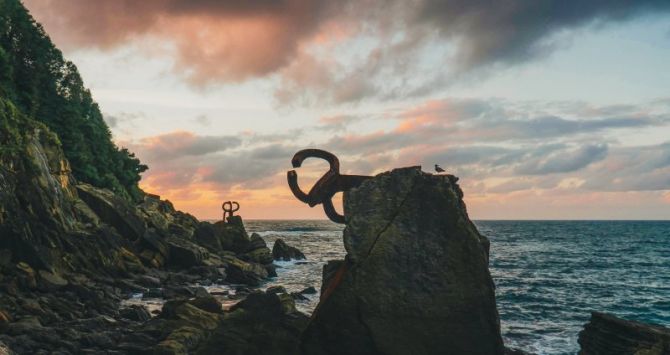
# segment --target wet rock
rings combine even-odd
[[[134,206],[130,206],[129,202],[117,196],[108,190],[96,188],[91,185],[82,183],[76,186],[77,190],[80,197],[96,214],[102,221],[113,227],[123,236],[131,240],[138,240],[144,236],[146,226],[142,218],[138,214]]]
[[[244,260],[254,262],[262,264],[271,264],[274,260],[271,250],[267,246],[264,240],[257,233],[253,233],[250,239],[249,247],[248,251],[240,257]]]
[[[317,292],[317,291],[313,286],[309,286],[311,287],[306,288],[299,292],[301,294],[316,294]]]
[[[140,285],[144,287],[151,288],[161,287],[161,282],[159,278],[150,276],[148,275],[138,275],[135,281]]]
[[[660,326],[625,320],[608,314],[593,312],[590,320],[579,334],[578,341],[581,347],[580,355],[632,354],[641,355],[664,355],[670,353],[670,329]]]
[[[287,293],[286,289],[282,286],[271,286],[266,289],[266,293],[273,293],[278,294],[283,293]]]
[[[212,331],[219,326],[220,318],[219,314],[211,313],[199,308],[187,301],[170,301],[165,303],[159,317],[167,322],[159,323],[159,331],[163,333],[167,332],[168,334],[154,349],[154,354],[186,354],[191,352],[199,346],[201,342],[209,337]]]
[[[37,287],[36,274],[34,270],[33,270],[31,266],[24,262],[20,262],[15,266],[18,271],[18,278],[20,285],[26,288],[30,289],[34,289]]]
[[[267,270],[262,265],[243,261],[234,257],[227,257],[223,259],[227,264],[226,272],[227,276],[226,281],[233,283],[240,283],[252,286],[257,286],[269,276]]]
[[[219,252],[223,250],[220,238],[221,236],[220,228],[215,227],[212,223],[206,222],[201,222],[197,227],[194,232],[194,239],[201,245],[213,252]]]
[[[488,270],[487,242],[469,219],[462,199],[463,195],[453,176],[425,174],[418,167],[399,169],[381,174],[344,194],[346,261],[324,268],[324,286],[320,302],[303,337],[302,351],[306,354],[411,354],[503,354],[503,346],[495,301],[494,286]]]
[[[231,308],[218,328],[213,331],[212,335],[199,349],[201,353],[234,354],[260,354],[293,355],[298,353],[299,340],[300,334],[308,322],[308,317],[295,309],[295,304],[292,298],[285,294],[279,295],[271,293],[268,294],[257,292],[251,294],[245,299]]]
[[[298,292],[294,292],[290,293],[290,295],[294,300],[299,301],[308,301],[309,299],[305,296],[302,294]]]
[[[274,260],[278,260],[289,261],[292,259],[305,259],[305,255],[301,251],[294,247],[287,245],[283,240],[279,238],[275,242],[273,246],[272,253]]]
[[[208,257],[208,252],[203,248],[187,240],[171,237],[167,239],[167,243],[169,250],[169,255],[167,264],[174,267],[185,268],[201,265],[203,264],[204,259]]]
[[[148,310],[144,306],[140,305],[130,305],[130,306],[119,309],[119,315],[123,318],[135,321],[143,322],[152,318]]]
[[[224,223],[223,221],[216,222],[214,225],[220,233],[220,241],[223,249],[226,250],[231,251],[237,254],[241,254],[248,250],[250,242],[250,240],[245,229],[241,216],[233,216],[228,218],[228,222]]]
[[[68,281],[56,274],[43,270],[39,270],[38,275],[39,275],[38,288],[43,291],[54,291],[64,287],[68,285]]]
[[[151,288],[149,289],[143,293],[142,297],[145,298],[162,298],[163,296],[163,290],[160,288]]]

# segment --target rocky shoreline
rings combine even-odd
[[[1,195],[0,259],[0,353],[33,354],[127,353],[132,354],[286,354],[351,353],[406,353],[413,348],[422,353],[441,353],[439,349],[452,349],[456,352],[523,354],[521,350],[503,349],[492,282],[488,273],[488,242],[469,221],[455,176],[432,176],[412,167],[382,174],[345,195],[345,212],[350,215],[344,235],[348,258],[325,265],[321,302],[312,319],[295,309],[295,302],[305,295],[274,286],[263,293],[239,286],[234,294],[211,294],[199,285],[222,284],[258,286],[276,273],[273,261],[305,257],[297,250],[278,240],[271,250],[259,235],[248,236],[241,217],[235,216],[225,223],[201,222],[150,193],[136,206],[106,190],[76,182],[55,139],[38,127],[27,135],[30,139],[22,159],[4,164],[0,174]],[[581,354],[668,354],[668,329],[620,320],[596,313],[580,336]],[[138,293],[165,301],[158,311],[127,303],[129,296]],[[409,329],[420,329],[409,337],[397,343]],[[454,314],[450,307],[468,311]]]

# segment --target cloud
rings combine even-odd
[[[435,162],[458,177],[469,201],[497,216],[492,206],[518,205],[519,201],[533,203],[554,201],[569,208],[579,201],[589,206],[613,199],[624,201],[619,194],[634,193],[667,207],[664,197],[670,189],[670,142],[648,143],[644,132],[659,132],[669,129],[668,108],[645,103],[615,107],[577,103],[535,102],[516,102],[494,99],[446,98],[428,101],[414,106],[368,115],[342,113],[320,119],[320,124],[285,133],[265,134],[246,132],[233,136],[209,136],[180,131],[139,139],[128,145],[150,168],[143,177],[142,185],[150,191],[162,193],[196,210],[207,208],[218,213],[220,204],[217,199],[239,197],[260,204],[291,205],[302,215],[286,185],[285,172],[291,169],[290,160],[295,152],[304,148],[323,148],[339,156],[342,173],[371,175],[397,167],[420,165],[429,172]],[[325,167],[324,162],[314,158],[299,170],[300,183],[306,186],[320,177]],[[389,125],[388,129],[372,131],[360,117],[373,117]],[[627,139],[624,143],[610,137],[636,131],[643,139]],[[323,132],[330,125],[346,131],[333,137]]]
[[[377,2],[287,0],[279,1],[256,0],[240,2],[201,0],[155,0],[149,1],[115,0],[96,1],[80,0],[25,0],[27,7],[59,45],[68,48],[92,48],[109,49],[141,41],[153,44],[163,50],[147,50],[148,55],[164,55],[174,60],[174,70],[192,84],[200,86],[211,84],[238,82],[258,78],[279,75],[279,84],[274,95],[280,103],[347,103],[372,98],[383,100],[422,96],[442,88],[464,75],[515,65],[548,55],[577,29],[621,22],[646,14],[666,14],[670,9],[670,3],[663,0],[563,1],[559,0],[519,1],[421,0],[408,2],[400,0]]]
[[[520,175],[540,175],[556,173],[563,173],[572,172],[583,168],[594,162],[602,160],[606,157],[608,148],[606,144],[594,144],[580,147],[571,151],[560,151],[550,155],[527,160],[515,168],[515,172]]]
[[[200,156],[225,151],[238,146],[242,143],[241,139],[235,136],[197,136],[190,132],[184,131],[175,132],[144,138],[135,143],[133,142],[123,142],[143,158],[150,161],[168,159],[174,159],[184,157],[190,158],[196,156]]]
[[[54,1],[49,0],[27,0],[26,5],[54,38],[57,44],[66,48],[77,48],[88,47],[108,49],[127,44],[140,39],[158,40],[174,46],[175,70],[185,73],[186,79],[199,86],[214,81],[235,82],[272,73],[287,64],[295,54],[302,42],[314,35],[331,10],[329,2],[290,0],[280,2],[261,0],[239,2],[198,0],[154,0],[150,1],[116,0],[97,1],[79,0]]]

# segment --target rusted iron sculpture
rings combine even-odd
[[[312,207],[322,203],[324,211],[330,220],[336,223],[345,223],[345,217],[337,213],[333,205],[332,198],[337,192],[342,192],[358,186],[364,181],[371,178],[371,176],[351,175],[340,175],[339,171],[340,167],[339,161],[337,157],[331,153],[320,149],[307,149],[297,152],[292,159],[292,166],[298,169],[307,158],[319,158],[327,161],[330,166],[329,170],[319,179],[306,195],[300,188],[297,181],[297,172],[293,170],[287,172],[288,185],[296,198]]]
[[[222,208],[224,212],[223,215],[223,222],[226,223],[228,219],[234,215],[234,212],[238,211],[240,207],[237,201],[227,201],[222,204]]]

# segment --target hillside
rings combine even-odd
[[[75,65],[63,58],[61,51],[56,48],[43,29],[30,15],[18,0],[0,0],[0,97],[14,106],[16,110],[28,118],[41,122],[57,135],[66,157],[72,165],[72,173],[77,180],[99,187],[107,188],[128,199],[139,201],[143,195],[138,186],[141,173],[147,169],[132,153],[115,145],[108,127],[97,104],[92,98],[90,91],[85,88]],[[10,153],[3,143],[0,153]],[[7,137],[0,137],[5,142]]]

